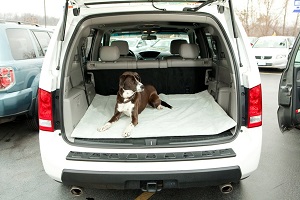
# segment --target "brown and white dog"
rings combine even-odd
[[[125,72],[120,76],[119,85],[119,89],[117,95],[117,102],[115,108],[115,112],[112,118],[102,127],[97,129],[98,131],[102,132],[110,128],[113,123],[119,120],[122,113],[128,116],[132,119],[130,124],[127,127],[123,133],[123,136],[126,137],[130,136],[132,130],[138,123],[138,115],[146,108],[147,104],[153,107],[162,110],[163,106],[167,107],[171,109],[173,107],[168,104],[160,99],[154,86],[150,85],[144,85],[139,81],[141,81],[138,73],[134,72]]]

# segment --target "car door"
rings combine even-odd
[[[296,127],[300,127],[300,48],[300,33],[297,38],[289,55],[289,57],[286,70],[283,72],[280,80],[278,94],[278,105],[279,105],[277,113],[278,119],[278,123],[281,131],[283,132],[292,129]]]

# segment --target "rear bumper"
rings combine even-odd
[[[273,68],[282,69],[286,68],[287,60],[288,59],[284,58],[282,59],[272,59],[266,60],[256,59],[257,63],[259,68]]]
[[[247,177],[255,170],[257,169],[261,152],[262,128],[258,127],[249,129],[244,128],[236,139],[229,143],[224,143],[216,145],[169,148],[142,148],[136,149],[126,148],[122,149],[116,148],[96,148],[72,145],[64,141],[59,130],[52,133],[44,131],[40,131],[40,146],[42,162],[46,173],[52,178],[67,185],[112,189],[115,188],[140,188],[143,181],[145,182],[154,181],[162,181],[165,188],[172,187],[168,186],[170,182],[176,188],[224,184],[230,182],[235,182]],[[177,154],[189,152],[207,152],[231,148],[235,152],[235,156],[225,157],[215,157],[204,159],[203,156],[198,159],[189,159],[161,160],[151,161],[143,160],[133,161],[124,159],[130,157],[125,155],[131,155],[135,154],[142,155],[152,154],[163,155],[172,153]],[[102,155],[119,155],[121,159],[111,159],[101,156]],[[89,159],[85,156],[94,155],[100,155],[98,159],[94,157]],[[75,152],[72,159],[70,159],[70,151]]]
[[[199,187],[219,185],[231,182],[238,182],[241,178],[241,169],[237,166],[229,167],[197,170],[177,171],[147,171],[129,172],[91,171],[64,169],[62,173],[62,183],[66,185],[104,189],[108,188],[119,189],[144,189],[151,184],[151,187],[157,184],[158,189],[177,188]]]
[[[10,93],[1,93],[0,96],[0,117],[7,117],[17,115],[25,112],[29,109],[32,102],[32,89],[30,88],[24,90]]]

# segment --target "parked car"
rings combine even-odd
[[[286,66],[289,52],[293,45],[293,37],[283,36],[264,36],[258,38],[252,47],[253,47],[255,53],[255,57],[258,65],[261,68],[269,68],[284,69]]]
[[[13,120],[17,115],[27,115],[28,123],[33,130],[38,130],[37,103],[37,95],[40,72],[44,56],[45,56],[52,32],[51,30],[50,30],[33,25],[24,24],[19,22],[14,22],[0,21],[0,123],[2,123]]]
[[[287,64],[286,68],[282,73],[279,85],[278,96],[278,105],[279,105],[277,113],[278,117],[278,122],[280,130],[283,132],[290,130],[294,128],[300,128],[300,94],[299,85],[300,87],[299,81],[300,59],[300,33],[297,37],[290,54]]]
[[[232,184],[250,176],[258,167],[261,152],[262,138],[262,106],[261,83],[258,67],[251,50],[247,36],[239,20],[235,15],[230,1],[198,1],[192,2],[180,1],[120,1],[71,0],[74,7],[65,6],[65,16],[60,21],[52,38],[43,64],[39,86],[39,120],[40,126],[39,137],[41,156],[45,172],[56,181],[72,186],[72,194],[80,195],[84,187],[123,189],[140,189],[153,192],[166,188],[196,187],[219,185],[223,193],[232,192]],[[131,137],[122,137],[123,130],[131,120],[127,115],[122,117],[106,132],[97,132],[114,114],[117,101],[116,96],[120,90],[124,90],[120,77],[126,71],[137,72],[140,76],[135,78],[145,84],[153,84],[161,98],[171,105],[174,109],[165,108],[161,110],[146,108],[139,116],[139,124],[133,129]],[[171,48],[154,51],[143,51],[139,60],[132,58],[121,59],[119,47],[111,45],[111,36],[123,33],[141,35],[150,33],[142,38],[152,40],[162,33],[173,38],[184,36],[188,41],[177,45],[179,55],[158,56]],[[120,98],[120,102],[130,106],[133,96],[128,99]]]

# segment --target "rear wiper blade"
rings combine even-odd
[[[193,8],[190,7],[186,7],[182,10],[185,11],[191,11],[195,12],[202,8],[203,7],[214,2],[219,1],[217,0],[209,0],[205,2],[198,6]]]

